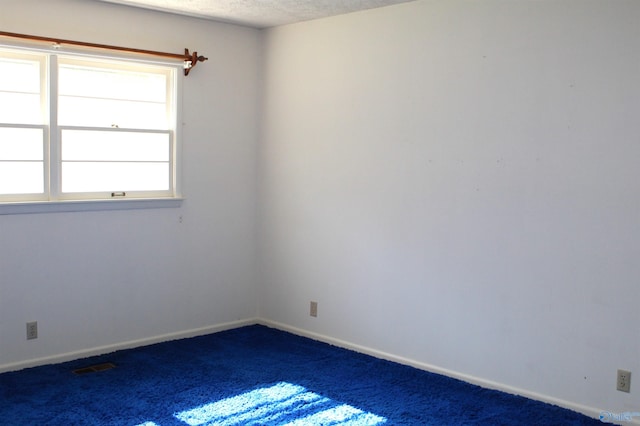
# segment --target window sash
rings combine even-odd
[[[167,68],[149,67],[132,67],[127,64],[115,63],[108,61],[89,61],[60,56],[57,61],[58,78],[57,95],[58,101],[57,110],[58,118],[57,123],[61,125],[150,129],[168,130],[172,128],[173,105],[171,103],[171,72]]]
[[[60,126],[58,130],[59,150],[56,161],[59,174],[56,184],[59,199],[106,199],[124,196],[138,198],[175,196],[175,160],[176,156],[174,132],[168,131],[155,131],[136,129],[113,129],[86,127]],[[132,135],[141,135],[134,143],[141,149],[126,151],[122,149],[127,137]],[[122,181],[121,176],[127,174],[140,174],[127,181]],[[142,148],[159,144],[159,149],[146,150]],[[148,182],[144,189],[139,186],[141,182]],[[86,174],[85,179],[81,179],[83,169]],[[93,184],[87,181],[93,178]],[[157,179],[149,180],[150,176]]]

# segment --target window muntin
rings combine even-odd
[[[50,54],[23,53],[15,51],[0,50],[0,202],[11,201],[85,199],[111,199],[116,192],[119,198],[173,198],[177,197],[176,165],[177,79],[178,67],[133,62]]]

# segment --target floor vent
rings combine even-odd
[[[79,375],[97,372],[111,369],[116,367],[115,364],[111,363],[102,363],[104,364],[100,364],[86,367],[74,370],[73,369],[73,373]]]

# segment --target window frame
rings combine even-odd
[[[44,48],[21,43],[0,43],[0,53],[18,57],[39,58],[40,63],[42,124],[26,124],[0,123],[1,127],[35,128],[42,129],[43,133],[44,190],[42,194],[22,194],[0,195],[0,215],[7,214],[129,209],[179,207],[183,201],[181,183],[181,145],[182,102],[183,90],[182,86],[183,64],[153,60],[142,59],[137,55],[109,55],[99,54],[92,50],[74,49]],[[118,193],[116,197],[110,192],[71,192],[63,193],[61,189],[61,132],[68,129],[78,130],[162,133],[169,136],[169,189],[165,191],[126,191],[126,197]],[[112,129],[103,127],[59,125],[57,112],[58,98],[58,70],[61,63],[86,64],[90,66],[102,65],[119,70],[148,72],[154,70],[167,77],[167,105],[168,129],[144,129],[132,128]]]

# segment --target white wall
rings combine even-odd
[[[256,317],[255,238],[256,149],[258,118],[260,31],[246,28],[85,0],[0,0],[0,28],[5,31],[180,53],[186,48],[209,57],[184,79],[183,190],[186,200],[180,208],[99,212],[0,216],[0,368],[60,355],[196,329]],[[25,341],[25,322],[33,320],[39,321],[39,339]]]
[[[260,315],[268,320],[477,378],[578,405],[613,411],[638,410],[638,382],[629,395],[615,390],[616,368],[640,371],[640,166],[640,1],[601,0],[477,1],[436,0],[419,2],[271,29],[265,35],[263,139],[260,150],[262,252]],[[319,301],[319,318],[308,317],[309,300]]]

